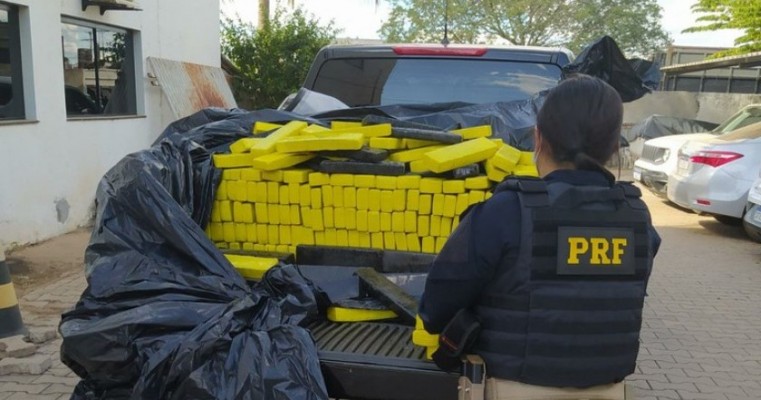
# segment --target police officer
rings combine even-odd
[[[493,197],[469,210],[432,265],[420,305],[420,314],[428,331],[439,334],[460,310],[470,310],[481,324],[481,330],[470,352],[480,355],[485,361],[489,382],[512,381],[536,386],[585,388],[619,382],[634,371],[638,351],[643,303],[653,260],[661,241],[652,225],[648,209],[641,200],[639,190],[629,184],[615,183],[615,178],[603,165],[618,151],[623,111],[621,98],[613,88],[597,78],[579,75],[562,82],[549,92],[538,115],[535,133],[535,161],[541,178],[507,179],[495,188]]]

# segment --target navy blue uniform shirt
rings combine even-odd
[[[503,257],[507,257],[508,265],[514,265],[519,252],[521,224],[520,206],[517,193],[509,191],[503,191],[491,197],[488,201],[474,206],[462,220],[432,264],[425,286],[425,290],[420,302],[419,313],[427,330],[432,333],[440,333],[450,320],[461,309],[477,305],[481,292],[496,273],[496,269],[502,263]],[[608,186],[612,183],[600,172],[581,170],[557,170],[547,175],[544,179],[547,183],[559,181],[578,186]],[[654,256],[660,245],[660,237],[651,225],[650,234]]]

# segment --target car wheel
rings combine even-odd
[[[753,240],[757,242],[761,242],[761,232],[758,228],[751,224],[745,221],[743,221],[743,227],[747,235]]]
[[[714,215],[714,218],[719,222],[723,224],[735,226],[739,226],[742,221],[742,219],[723,215]]]

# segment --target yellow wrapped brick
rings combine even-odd
[[[245,242],[247,238],[247,235],[246,224],[242,223],[235,223],[235,237],[237,242]]]
[[[262,179],[261,176],[261,171],[258,170],[253,168],[246,168],[241,171],[241,179],[247,181],[259,181]]]
[[[223,225],[224,224],[216,222],[218,223],[213,223],[209,224],[209,233],[211,240],[215,242],[219,242],[224,241],[224,230]]]
[[[279,240],[280,244],[290,245],[291,243],[291,231],[290,226],[283,225],[279,225]]]
[[[250,167],[253,159],[253,155],[248,153],[241,154],[213,154],[212,159],[213,157],[214,166],[219,169],[230,168],[235,168]]]
[[[291,170],[283,171],[283,182],[290,184],[300,184],[308,182],[309,176],[312,171],[307,169],[293,169]]]
[[[439,337],[440,336],[429,333],[423,329],[415,329],[412,334],[412,341],[414,345],[422,347],[438,347]]]
[[[419,197],[419,214],[423,215],[427,215],[431,214],[432,208],[432,194],[421,194]]]
[[[447,239],[446,237],[437,237],[435,240],[435,252],[438,253],[442,250],[446,243]]]
[[[396,138],[382,137],[374,137],[369,140],[369,145],[371,148],[389,150],[397,150],[404,149],[404,144],[403,139]]]
[[[432,215],[431,218],[430,235],[434,237],[437,237],[441,235],[441,216],[436,215]]]
[[[451,234],[452,228],[452,218],[448,217],[442,217],[441,220],[440,232],[439,237],[447,237]]]
[[[455,214],[456,216],[460,216],[469,206],[469,194],[467,193],[462,193],[457,196]]]
[[[377,233],[381,231],[380,224],[380,212],[376,211],[369,211],[367,214],[367,222],[368,232],[373,233]],[[359,225],[359,219],[358,222]]]
[[[261,172],[262,176],[262,180],[273,182],[282,182],[283,180],[283,172],[280,170],[274,170],[270,171],[263,171]]]
[[[384,237],[383,233],[379,232],[374,232],[376,233],[371,233],[371,247],[377,249],[381,250],[384,249]]]
[[[430,171],[430,169],[427,163],[424,159],[419,159],[421,160],[416,160],[409,163],[409,166],[410,172],[415,173],[422,173]]]
[[[276,129],[266,137],[254,143],[249,149],[250,153],[256,156],[272,153],[275,151],[277,145],[281,140],[298,135],[303,129],[307,127],[307,123],[300,121],[291,121],[285,125]]]
[[[280,128],[284,125],[266,122],[258,121],[253,124],[252,130],[254,134],[259,134],[275,130]]]
[[[358,210],[356,214],[356,229],[361,232],[367,232],[369,231],[368,222],[368,212],[365,210]]]
[[[400,211],[396,211],[391,214],[391,231],[396,232],[403,233],[405,230],[405,223],[404,212]]]
[[[321,186],[330,184],[330,176],[326,174],[319,172],[313,172],[309,174],[309,186]]]
[[[400,176],[396,178],[396,185],[397,189],[418,189],[420,185],[421,177],[418,175],[406,175],[404,176]]]
[[[377,176],[375,181],[376,181],[375,187],[378,189],[387,190],[392,190],[397,189],[397,178],[390,176]]]
[[[365,248],[371,248],[371,237],[370,233],[366,232],[360,232],[359,235],[360,247]]]
[[[343,229],[346,228],[346,216],[344,210],[344,208],[340,207],[336,207],[338,208],[334,208],[334,223],[335,227],[339,229]]]
[[[396,250],[395,239],[394,233],[392,232],[385,232],[383,233],[384,243],[384,249],[389,250]]]
[[[515,167],[518,163],[522,156],[522,152],[514,147],[507,145],[503,145],[495,154],[492,159],[492,162],[495,167],[500,169],[506,172],[512,172]]]
[[[419,215],[417,223],[417,230],[418,236],[423,237],[429,236],[430,230],[430,217],[426,215]]]
[[[337,322],[349,322],[372,321],[397,318],[397,314],[390,310],[376,310],[354,309],[345,308],[334,306],[328,308],[327,316],[330,321]]]
[[[322,208],[322,192],[321,188],[317,187],[318,188],[311,188],[310,191],[310,199],[311,207],[314,208],[318,209]]]
[[[407,246],[407,239],[405,233],[401,232],[394,232],[394,243],[397,251],[408,251]]]
[[[225,222],[229,222],[233,221],[233,213],[232,202],[228,200],[224,200],[219,202],[220,210],[220,217],[221,221]]]
[[[356,191],[356,206],[358,210],[367,210],[369,206],[369,189],[365,188],[358,188]]]
[[[443,188],[442,186],[443,193],[448,194],[459,194],[465,192],[465,180],[447,180],[443,182]]]
[[[257,236],[258,242],[262,244],[266,244],[269,242],[268,233],[269,232],[268,225],[261,224],[257,224],[259,225],[256,225]]]
[[[422,178],[420,184],[420,192],[422,193],[435,194],[442,193],[443,189],[443,180],[438,178]]]
[[[344,211],[345,217],[345,221],[346,229],[353,230],[357,229],[357,224],[356,226],[357,219],[356,215],[357,211],[355,208],[345,208]]]
[[[393,190],[380,190],[380,210],[384,212],[389,212],[393,211]]]
[[[433,195],[432,206],[432,214],[435,215],[441,216],[444,212],[444,207],[445,195],[439,193]]]
[[[353,121],[332,121],[330,122],[331,130],[338,130],[350,128],[356,128],[361,127],[363,126],[361,122]]]
[[[417,232],[417,221],[418,215],[413,211],[404,211],[404,232],[413,233]]]
[[[254,199],[255,203],[266,203],[268,200],[267,187],[268,189],[268,183],[264,182],[257,182],[256,185],[255,195]]]
[[[495,167],[491,159],[485,162],[485,168],[488,179],[496,183],[501,182],[510,174]]]
[[[407,193],[407,200],[405,209],[409,211],[418,211],[419,208],[420,194],[419,190],[409,190]]]
[[[288,190],[288,194],[289,204],[293,204],[297,205],[301,203],[300,199],[300,195],[301,191],[300,186],[298,183],[291,183],[287,185]]]
[[[290,218],[291,224],[296,225],[300,225],[302,222],[300,216],[300,210],[298,206],[296,205],[291,205],[289,206],[290,212]]]
[[[343,198],[343,203],[345,207],[350,208],[355,208],[357,207],[356,198],[356,189],[353,187],[345,187],[343,190],[344,200]]]
[[[412,233],[408,234],[407,235],[407,245],[408,251],[415,252],[421,252],[421,247],[419,238],[416,234]]]
[[[521,176],[538,177],[539,175],[536,166],[532,165],[518,165],[513,172],[515,173],[513,174],[517,176]]]
[[[217,191],[215,195],[215,199],[218,200],[227,200],[229,199],[227,191],[227,186],[228,182],[224,181],[221,181],[217,189]]]
[[[267,219],[269,224],[279,225],[280,223],[280,214],[279,205],[277,204],[269,204],[267,208],[268,214]]]
[[[278,202],[281,204],[290,204],[290,191],[288,186],[284,185],[280,185],[279,187],[279,191]]]
[[[383,232],[391,231],[392,229],[392,217],[390,212],[380,212],[380,231]]]
[[[323,215],[323,222],[326,229],[326,230],[330,228],[335,228],[335,224],[334,209],[333,207],[323,207],[322,211]]]
[[[336,245],[339,246],[344,247],[348,246],[348,231],[344,229],[341,229],[336,231]]]
[[[354,230],[350,230],[349,232],[348,230],[348,245],[351,247],[360,247],[359,232],[358,232]]]
[[[291,153],[297,153],[321,151],[348,150],[357,150],[361,149],[364,143],[364,137],[360,134],[340,134],[342,135],[322,136],[318,137],[312,136],[294,136],[282,139],[277,143],[276,148],[278,152]]]
[[[221,222],[222,220],[221,218],[220,203],[219,201],[215,201],[214,200],[210,218],[211,222]]]
[[[463,140],[469,140],[479,138],[484,138],[492,136],[492,130],[490,125],[481,125],[483,126],[478,126],[453,130],[451,132],[462,136]]]
[[[325,227],[323,215],[323,209],[311,209],[311,217],[310,219],[312,223],[312,228],[316,231],[324,231]]]
[[[393,202],[392,207],[394,211],[404,211],[406,206],[406,191],[402,189],[398,189],[393,191],[392,196]]]
[[[377,189],[371,189],[369,190],[368,205],[368,209],[371,211],[380,211],[380,201],[381,191]]]
[[[234,169],[226,169],[222,171],[222,179],[230,181],[231,180],[241,180],[241,170],[244,168],[236,168]]]
[[[376,184],[376,175],[354,175],[354,185],[358,188],[374,188]]]
[[[290,215],[290,205],[281,204],[276,207],[278,207],[278,211],[280,224],[285,225],[291,225]]]
[[[330,185],[335,186],[354,186],[354,175],[348,174],[331,174],[330,177]]]
[[[443,211],[442,215],[450,218],[455,216],[457,208],[457,196],[453,195],[445,195]]]
[[[311,188],[308,184],[304,184],[299,186],[299,205],[303,207],[307,207],[311,205]]]
[[[282,244],[280,243],[279,232],[279,225],[268,225],[267,228],[268,228],[268,232],[269,244],[275,245]]]
[[[280,185],[276,182],[267,182],[267,202],[272,204],[279,203]]]
[[[326,245],[325,234],[325,232],[315,232],[315,244],[319,246],[323,246]]]
[[[427,236],[422,238],[422,252],[425,253],[434,253],[436,249],[435,243],[435,239],[433,237]]]
[[[534,154],[533,152],[525,151],[521,151],[521,154],[517,164],[520,165],[534,165],[534,161],[533,160]]]
[[[436,145],[434,146],[430,146],[401,151],[395,152],[389,156],[389,160],[397,162],[401,162],[405,163],[414,161],[422,159],[426,153],[435,150],[445,147],[446,146]]]
[[[246,242],[257,242],[258,238],[256,233],[256,225],[254,224],[246,224]]]
[[[441,143],[433,141],[422,140],[414,139],[403,139],[404,147],[407,149],[412,149],[437,145],[441,145]]]
[[[471,205],[483,202],[485,199],[485,192],[476,190],[473,190],[469,192],[469,204]]]
[[[236,240],[235,229],[235,223],[231,222],[225,222],[221,225],[223,225],[223,237],[225,242],[233,242]]]
[[[471,190],[483,190],[491,188],[491,184],[489,181],[488,177],[484,176],[478,176],[476,177],[466,178],[464,184],[466,189]]]
[[[262,140],[262,138],[243,138],[236,141],[230,145],[230,153],[248,153],[253,146],[258,142]]]
[[[426,153],[423,158],[430,169],[434,172],[440,173],[475,163],[483,161],[494,155],[498,148],[496,144],[489,140],[484,138],[478,138]]]
[[[336,207],[344,207],[344,188],[341,186],[332,186],[333,190],[333,194],[332,198],[333,204]]]
[[[367,138],[386,137],[392,135],[392,128],[391,124],[385,123],[387,124],[379,124],[363,126],[352,126],[332,129],[333,133],[340,134],[350,134],[357,133],[362,135]]]
[[[317,124],[312,124],[302,130],[301,133],[303,135],[309,135],[322,133],[331,131],[331,129],[321,126]]]
[[[333,187],[328,185],[329,186],[323,186],[321,187],[322,197],[322,201],[323,207],[329,207],[334,205],[333,198]]]
[[[267,224],[269,221],[268,215],[269,217],[268,205],[265,203],[255,203],[254,205],[255,217],[257,222]]]
[[[255,202],[257,198],[257,183],[259,182],[248,181],[246,184],[247,191],[246,192],[246,201],[251,202]]]
[[[229,248],[232,250],[241,250],[242,247],[240,243],[236,242],[232,242],[234,243],[229,243]]]

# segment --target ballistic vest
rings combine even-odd
[[[521,208],[521,242],[517,261],[508,262],[505,258],[475,308],[483,328],[474,349],[485,359],[490,376],[535,385],[557,387],[585,387],[621,381],[635,370],[646,283],[652,263],[651,239],[649,235],[650,217],[639,190],[632,185],[619,183],[610,187],[576,186],[560,182],[547,183],[537,179],[510,179],[498,186],[495,192],[514,191],[519,197]]]

